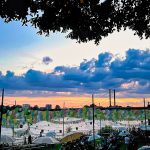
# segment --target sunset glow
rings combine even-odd
[[[60,105],[62,108],[65,102],[65,107],[78,108],[82,107],[86,105],[90,105],[92,102],[92,101],[91,97],[31,97],[33,98],[25,97],[5,97],[4,104],[7,105],[14,105],[16,99],[16,104],[18,105],[27,104],[31,104],[29,105],[34,106],[38,104],[39,107],[45,106],[47,104],[52,104],[53,108],[55,108],[55,105]],[[116,104],[119,106],[129,106],[127,105],[138,107],[138,106],[143,107],[143,99],[141,98],[118,98],[120,99],[116,99]],[[109,99],[107,98],[94,98],[94,101],[97,106],[100,106],[98,105],[105,107],[109,106]],[[113,98],[112,100],[112,107],[113,105]],[[147,102],[149,98],[147,98]]]

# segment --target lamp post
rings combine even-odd
[[[94,145],[94,150],[95,150],[95,118],[94,113],[95,115],[94,110],[95,112],[94,107],[94,95],[92,93],[92,100],[93,112],[93,133]]]
[[[100,117],[100,136],[101,134],[101,115]]]
[[[147,144],[147,131],[146,118],[147,120],[146,112],[145,99],[146,98],[143,99],[144,103],[144,113],[145,125],[145,141]]]
[[[3,106],[4,96],[4,89],[2,89],[2,95],[1,108],[0,121],[0,145],[1,143],[1,133],[2,121],[3,110]]]
[[[109,89],[109,107],[113,106],[111,104],[111,89]]]
[[[99,119],[100,125],[99,123],[100,127],[100,136],[101,134],[101,115],[100,113]],[[100,109],[100,102],[99,104],[99,111]]]
[[[65,129],[64,124],[65,120],[64,122],[65,112],[65,103],[64,101],[63,108],[63,137],[64,135],[64,127]]]

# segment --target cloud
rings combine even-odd
[[[98,59],[83,60],[78,67],[59,66],[55,67],[54,71],[49,73],[45,73],[37,70],[30,69],[24,74],[20,76],[16,76],[13,72],[7,71],[6,75],[0,74],[0,88],[6,88],[7,90],[22,91],[20,94],[35,95],[43,95],[41,96],[52,94],[63,93],[68,92],[73,94],[78,93],[79,95],[83,94],[87,94],[96,93],[96,94],[104,92],[111,88],[121,92],[124,97],[140,95],[148,95],[150,90],[150,50],[143,50],[129,49],[126,53],[125,59],[117,58],[110,53],[103,53],[99,54]]]
[[[48,65],[52,62],[54,61],[48,56],[45,56],[45,58],[44,56],[42,60],[43,64]]]
[[[96,62],[96,67],[108,67],[110,65],[113,55],[110,53],[107,52],[99,54],[98,59]]]

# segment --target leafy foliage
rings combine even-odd
[[[81,118],[84,120],[88,119],[91,120],[92,118],[92,109],[87,107],[84,107],[79,109],[80,112],[76,111],[77,110],[69,109],[65,110],[65,112],[61,111],[52,111],[44,110],[46,111],[32,110],[28,110],[24,109],[23,111],[15,111],[18,109],[15,109],[4,114],[3,113],[3,118],[2,125],[6,127],[13,127],[11,126],[17,127],[21,125],[19,124],[23,124],[27,123],[31,124],[35,123],[39,121],[50,121],[53,119],[58,119],[63,117],[63,113],[65,117],[77,117]],[[138,110],[120,110],[115,109],[113,110],[105,110],[95,109],[95,119],[100,120],[111,120],[115,121],[124,120],[144,120],[144,110],[142,109]],[[147,119],[150,119],[150,110],[147,109],[146,111]],[[78,116],[78,112],[81,115],[79,116]]]
[[[67,36],[68,38],[75,39],[79,42],[86,42],[92,40],[94,40],[97,45],[100,40],[116,30],[121,30],[121,28],[129,28],[135,31],[135,32],[139,37],[144,38],[142,37],[149,38],[150,36],[150,0],[103,0],[101,3],[101,0],[37,0],[0,0],[0,16],[7,22],[14,20],[19,20],[25,25],[30,22],[34,27],[39,29],[39,34],[44,34],[47,36],[52,32],[62,32],[64,33],[68,31],[69,33]]]
[[[111,133],[109,132],[113,130],[111,126],[107,125],[101,129],[101,133]]]

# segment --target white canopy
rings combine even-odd
[[[120,132],[119,135],[120,136],[126,136],[131,134],[128,132],[129,131],[124,130]]]
[[[150,150],[150,146],[142,146],[142,147],[137,150]]]
[[[150,131],[150,125],[146,125],[146,127],[145,129],[145,125],[141,125],[139,128],[142,130],[146,130]]]
[[[89,136],[88,140],[89,142],[94,140],[94,138],[93,134]],[[102,137],[99,135],[95,134],[95,140],[100,139]]]
[[[38,144],[55,144],[59,143],[59,141],[52,137],[46,137],[48,136],[44,137],[40,137],[34,140],[33,143]]]
[[[53,131],[48,131],[50,132],[46,133],[46,136],[51,137],[55,137],[56,135],[57,134]]]
[[[13,137],[5,135],[1,135],[1,143],[6,144],[12,144],[15,140]]]

